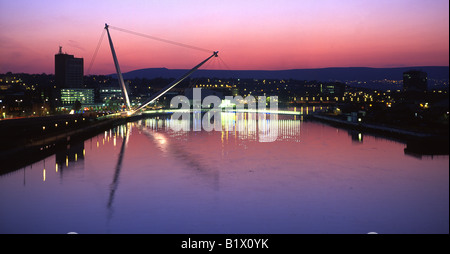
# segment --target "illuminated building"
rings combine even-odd
[[[104,87],[99,90],[100,98],[103,102],[106,102],[110,100],[119,99],[121,100],[123,98],[122,96],[122,92],[120,88],[110,87]]]
[[[320,93],[321,95],[325,95],[341,97],[344,95],[345,91],[345,84],[337,82],[332,83],[320,84]]]
[[[61,101],[62,105],[60,106],[67,108],[71,108],[77,100],[78,101],[79,101],[83,107],[87,106],[88,107],[93,105],[94,103],[94,89],[78,88],[63,88],[59,91],[61,91]]]
[[[55,97],[59,99],[56,106],[60,109],[66,108],[70,110],[78,99],[84,107],[86,103],[93,103],[93,89],[82,89],[84,72],[83,69],[83,58],[76,58],[72,55],[67,54],[62,52],[62,47],[60,47],[58,54],[55,54],[55,84],[54,88]]]

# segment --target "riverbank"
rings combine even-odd
[[[69,146],[83,141],[104,131],[125,123],[154,115],[163,114],[169,114],[174,112],[157,111],[149,113],[130,117],[120,116],[106,116],[102,117],[83,115],[69,115],[29,118],[0,121],[0,162],[0,174],[12,171],[51,155],[59,149],[65,149]],[[407,144],[404,152],[416,156],[429,155],[449,155],[449,150],[448,136],[443,136],[430,133],[419,132],[368,123],[347,121],[330,115],[318,114],[311,114],[306,118],[328,123],[337,127],[350,129],[400,141]]]
[[[0,173],[6,173],[17,169],[51,155],[57,150],[75,144],[106,130],[125,123],[129,121],[134,121],[141,116],[106,118],[99,118],[81,114],[79,115],[67,115],[18,119],[2,121],[0,123],[0,162]]]
[[[389,137],[406,143],[405,153],[409,153],[413,155],[449,155],[449,135],[439,135],[432,133],[420,132],[388,126],[380,124],[367,123],[356,121],[356,122],[344,120],[332,115],[316,114],[311,114],[308,118],[330,124],[336,126],[374,134]]]

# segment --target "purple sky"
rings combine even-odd
[[[88,68],[105,23],[118,27],[212,50],[219,50],[222,59],[230,69],[259,69],[266,70],[333,67],[355,67],[449,66],[449,5],[447,0],[381,0],[377,1],[355,0],[280,0],[272,1],[264,0],[254,1],[238,0],[218,1],[214,0],[116,1],[88,1],[84,0],[66,1],[0,0],[0,72],[54,73],[54,57],[59,45],[63,46],[63,51],[85,59],[85,73]],[[191,68],[210,54],[131,35],[115,30],[111,30],[122,71],[153,67],[182,68]],[[115,72],[108,44],[105,36],[90,74],[107,74]],[[219,60],[205,67],[211,69],[225,69]]]

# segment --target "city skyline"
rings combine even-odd
[[[449,2],[442,0],[276,0],[164,0],[97,1],[77,0],[0,0],[0,191],[0,234],[162,234],[154,241],[166,249],[261,249],[296,248],[300,241],[288,239],[282,235],[329,234],[449,234]],[[214,241],[196,239],[195,235],[216,234]]]
[[[0,73],[12,72],[37,73],[54,73],[53,58],[61,45],[64,52],[85,59],[85,74],[114,74],[114,66],[109,48],[104,37],[91,71],[87,72],[105,23],[130,30],[211,50],[218,50],[223,62],[217,61],[203,67],[207,69],[268,70],[338,67],[373,67],[377,68],[415,66],[449,66],[449,24],[448,1],[338,1],[225,1],[190,1],[186,2],[172,1],[157,2],[139,1],[124,2],[112,1],[75,1],[0,1],[0,7],[5,11],[0,20],[2,31],[0,38]],[[207,53],[166,44],[111,30],[122,72],[145,68],[189,69],[206,57]]]

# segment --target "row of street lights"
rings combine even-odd
[[[42,126],[42,130],[45,131],[47,127],[46,126]],[[56,128],[58,127],[58,123],[55,123],[54,126]],[[69,123],[67,120],[65,123],[66,126],[70,124]],[[74,123],[76,123],[79,121],[76,119],[75,118]],[[84,121],[87,119],[83,118],[82,117],[82,121]]]

